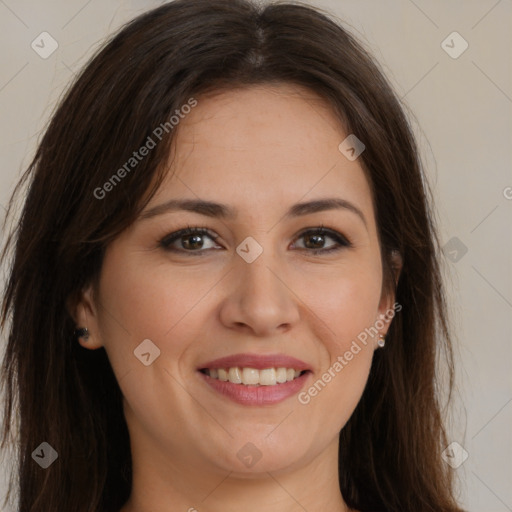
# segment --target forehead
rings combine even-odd
[[[311,91],[294,85],[280,84],[249,87],[235,90],[219,91],[214,94],[197,98],[197,106],[180,121],[171,152],[170,172],[152,202],[171,197],[197,197],[229,203],[239,210],[250,207],[255,211],[266,208],[275,209],[283,204],[336,195],[358,201],[361,209],[372,210],[370,190],[364,172],[357,160],[349,161],[337,148],[347,135],[329,103]]]

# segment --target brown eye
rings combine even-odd
[[[201,249],[204,243],[201,238],[205,235],[199,235],[195,234],[193,235],[187,235],[182,237],[182,244],[183,248],[188,249]]]
[[[325,235],[321,234],[305,234],[304,237],[306,247],[312,249],[318,249],[322,248],[325,243]],[[309,246],[309,244],[313,245],[313,247]]]
[[[214,241],[214,240],[219,237],[205,228],[190,228],[190,227],[170,234],[160,241],[159,245],[167,251],[197,253],[201,253],[210,248],[205,247],[205,243],[204,238],[208,238]]]
[[[170,234],[160,241],[159,244],[165,251],[186,253],[197,255],[202,255],[208,250],[222,248],[216,244],[210,247],[205,247],[205,238],[215,241],[219,236],[205,228],[195,228],[189,227]],[[322,227],[320,228],[310,229],[302,233],[297,239],[304,239],[303,246],[298,249],[315,254],[324,254],[340,250],[345,247],[351,247],[352,245],[347,238],[337,231]],[[325,247],[329,240],[334,242]]]
[[[299,249],[308,250],[314,254],[329,253],[343,248],[344,247],[351,247],[352,245],[345,237],[336,231],[320,227],[322,228],[311,229],[302,233],[299,237],[304,239],[304,247]],[[325,245],[329,239],[334,240],[335,243],[326,248]]]

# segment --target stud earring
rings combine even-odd
[[[75,336],[78,340],[78,338],[83,338],[84,342],[88,340],[90,336],[89,332],[87,328],[77,328],[79,329],[75,330]]]
[[[378,343],[379,347],[383,348],[385,345],[385,336],[382,334],[380,334],[380,339],[379,337]]]

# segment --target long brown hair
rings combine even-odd
[[[106,246],[134,221],[161,182],[174,133],[167,121],[176,110],[207,91],[278,82],[303,85],[326,99],[349,133],[354,133],[367,146],[359,159],[371,185],[383,258],[384,286],[394,288],[391,251],[398,250],[404,263],[396,289],[396,301],[403,307],[390,326],[385,350],[376,351],[364,396],[340,434],[339,485],[346,504],[356,509],[424,512],[460,512],[453,494],[451,468],[440,458],[447,438],[438,396],[438,353],[448,369],[448,396],[453,384],[453,361],[430,195],[424,181],[418,149],[403,109],[381,71],[360,43],[328,15],[301,4],[271,4],[260,8],[246,0],[177,0],[145,13],[122,28],[92,59],[69,89],[52,118],[33,159],[16,188],[9,205],[9,219],[24,185],[29,185],[21,216],[8,238],[1,260],[9,263],[9,273],[1,309],[1,328],[10,325],[3,367],[3,383],[6,394],[2,447],[8,446],[16,436],[16,470],[10,491],[19,494],[19,512],[85,512],[118,511],[128,498],[131,487],[131,460],[128,432],[122,409],[121,393],[104,350],[83,350],[72,335],[76,327],[68,310],[88,283],[97,282]],[[107,199],[96,192],[127,162],[157,128],[167,122],[158,145],[119,182],[111,185]],[[31,453],[44,441],[58,451],[58,460],[45,471],[32,461]]]

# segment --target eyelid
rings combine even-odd
[[[208,228],[199,226],[193,226],[187,225],[187,227],[172,232],[166,235],[159,241],[159,245],[165,247],[169,245],[173,242],[183,237],[196,234],[209,236],[212,240],[216,240],[221,237],[213,231]],[[191,251],[185,251],[188,252],[193,252]]]
[[[326,227],[322,224],[321,226],[314,226],[303,229],[296,235],[295,240],[299,239],[309,233],[315,233],[332,238],[339,245],[325,249],[312,249],[302,248],[299,250],[315,254],[326,254],[338,251],[344,248],[350,248],[354,246],[347,236],[335,229]]]
[[[326,254],[338,251],[344,248],[350,248],[354,246],[347,236],[335,229],[326,227],[322,225],[311,226],[303,229],[294,237],[294,243],[299,239],[309,233],[318,234],[329,237],[335,241],[337,245],[333,247],[316,249],[300,248],[298,250],[312,254]],[[212,249],[200,249],[196,251],[189,251],[182,249],[175,249],[171,248],[171,244],[183,237],[191,235],[197,235],[208,236],[215,242],[220,236],[208,228],[204,227],[187,225],[187,227],[182,229],[177,230],[167,235],[160,240],[158,245],[168,252],[173,252],[191,255],[201,255]]]

